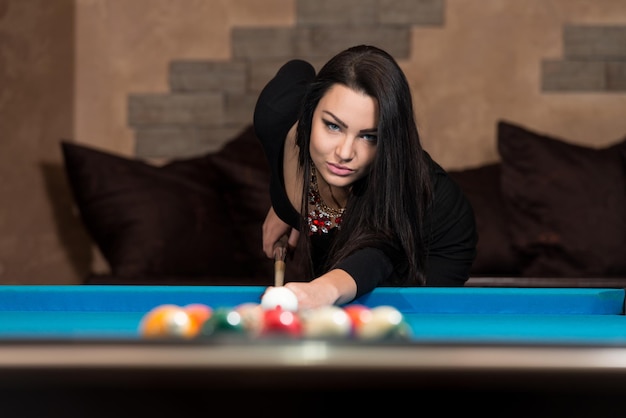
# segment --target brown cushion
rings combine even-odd
[[[112,275],[117,278],[157,278],[222,277],[234,277],[267,276],[267,271],[257,272],[250,265],[239,262],[250,258],[249,253],[259,242],[240,235],[242,223],[249,229],[261,231],[262,220],[257,209],[250,207],[262,198],[256,195],[251,198],[241,195],[255,189],[259,195],[262,188],[267,196],[268,181],[262,167],[264,160],[261,146],[247,129],[221,152],[173,162],[159,168],[136,159],[127,158],[66,141],[62,145],[66,170],[78,209],[88,231],[110,266]],[[238,150],[241,142],[246,152],[230,153],[233,147]],[[228,160],[229,170],[224,169],[223,164]],[[248,187],[247,182],[255,184]]]
[[[231,141],[221,151],[210,157],[216,171],[218,179],[228,179],[228,181],[218,181],[217,186],[232,220],[232,236],[241,250],[234,255],[237,264],[244,277],[251,276],[272,283],[274,264],[264,254],[262,248],[262,226],[271,204],[269,190],[270,174],[267,159],[252,126],[239,135],[236,141]],[[304,266],[308,261],[300,246],[291,254],[286,265],[285,278],[289,281],[300,281],[306,278]]]
[[[449,172],[450,177],[454,179],[461,188],[472,205],[475,215],[478,234],[477,255],[471,270],[471,276],[514,276],[519,275],[519,261],[516,253],[511,245],[508,227],[509,216],[502,196],[500,183],[501,175],[501,163],[493,163],[474,168]]]
[[[502,191],[510,216],[509,229],[513,245],[524,259],[523,276],[541,276],[564,277],[623,276],[626,272],[626,182],[624,154],[626,150],[626,140],[598,150],[573,144],[561,139],[538,133],[502,120],[498,125],[498,147],[502,160]]]
[[[270,179],[268,163],[261,145],[251,126],[240,134],[237,139],[225,145],[221,151],[209,157],[216,171],[218,180],[215,185],[223,199],[223,203],[230,216],[230,237],[241,250],[233,255],[234,261],[244,276],[262,276],[273,279],[273,262],[267,259],[262,249],[262,225],[271,204],[269,193],[269,183]]]

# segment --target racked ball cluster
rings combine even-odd
[[[356,303],[343,306],[326,306],[314,309],[299,310],[297,299],[293,293],[284,287],[272,287],[264,294],[260,303],[245,303],[232,307],[219,307],[213,308],[207,305],[197,304],[182,306],[170,305],[160,305],[147,312],[142,319],[139,328],[140,335],[145,338],[176,338],[193,339],[225,336],[255,339],[273,337],[294,338],[348,339],[369,340],[408,339],[411,335],[411,330],[400,311],[391,306],[379,306],[371,308]]]

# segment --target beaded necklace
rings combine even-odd
[[[315,169],[312,165],[311,174],[311,180],[308,195],[308,199],[309,207],[312,207],[307,216],[310,234],[327,234],[334,226],[340,229],[342,218],[345,208],[337,209],[328,206],[320,196]]]

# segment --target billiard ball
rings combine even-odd
[[[247,333],[252,337],[258,336],[262,330],[264,319],[264,310],[259,303],[249,302],[236,306],[235,309],[241,316],[243,325]]]
[[[282,286],[270,287],[264,293],[261,298],[261,305],[263,309],[268,310],[280,306],[283,310],[295,312],[298,310],[298,300],[295,294],[289,289]]]
[[[340,307],[333,305],[329,305],[307,310],[302,312],[303,330],[303,335],[308,338],[345,338],[350,336],[352,327],[352,323],[350,318],[346,312]]]
[[[302,327],[301,320],[298,313],[283,309],[280,305],[274,308],[264,310],[264,315],[261,333],[261,337],[284,337],[297,338],[301,336],[302,332]]]
[[[190,332],[192,336],[196,336],[199,332],[204,322],[211,316],[212,312],[212,308],[207,305],[199,303],[194,303],[183,306],[183,308],[190,318],[192,326]]]
[[[145,314],[140,321],[139,330],[141,336],[147,338],[165,338],[176,337],[189,338],[194,336],[194,325],[192,320],[184,308],[171,304],[163,304],[152,309]]]
[[[215,309],[207,320],[201,326],[198,336],[201,337],[215,337],[219,336],[238,337],[246,337],[246,331],[240,313],[233,309],[226,307],[221,307]]]
[[[371,308],[371,315],[368,320],[364,321],[358,329],[356,334],[357,338],[364,340],[397,339],[406,339],[410,337],[411,331],[410,327],[399,310],[394,307],[385,305],[375,307]]]
[[[363,323],[369,321],[371,317],[371,310],[367,306],[359,304],[351,304],[343,306],[343,309],[347,314],[351,321],[351,336],[356,336],[358,333],[360,328]]]

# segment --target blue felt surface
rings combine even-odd
[[[401,310],[410,326],[415,341],[561,343],[626,343],[626,318],[623,314],[624,294],[623,289],[552,289],[476,288],[379,288],[355,302],[370,306],[391,305]],[[213,307],[233,307],[244,302],[259,302],[264,288],[240,286],[205,287],[199,286],[0,286],[0,339],[21,338],[71,338],[81,339],[98,338],[138,339],[138,326],[143,315],[156,306],[168,303],[182,305],[193,303],[203,303]]]
[[[420,342],[495,343],[534,343],[549,344],[571,343],[582,344],[597,343],[626,344],[626,317],[621,315],[609,316],[587,315],[491,315],[409,314],[404,316],[412,329],[413,341]],[[139,339],[138,328],[143,313],[135,312],[47,312],[0,312],[0,339],[12,338],[127,339]]]
[[[43,338],[58,339],[139,339],[139,326],[143,313],[137,312],[87,312],[65,311],[45,312],[39,311],[17,312],[0,312],[0,339],[18,338],[23,339],[39,339]]]
[[[603,315],[520,315],[516,314],[482,315],[415,314],[404,316],[411,327],[414,341],[442,342],[525,343],[558,344],[564,343],[573,344],[626,344],[626,316],[620,315],[609,316]]]
[[[475,313],[486,314],[509,313],[618,315],[623,313],[624,289],[524,288],[420,288],[378,288],[356,301],[370,306],[391,305],[406,313]],[[265,288],[245,286],[61,286],[0,286],[0,311],[62,311],[66,310],[83,311],[112,311],[143,312],[159,304],[171,303],[176,304],[203,303],[213,306],[233,306],[246,302],[259,302]]]
[[[487,314],[571,314],[594,315],[618,315],[623,313],[624,305],[624,289],[558,288],[379,288],[359,300],[369,306],[374,306],[389,303],[406,313]]]

